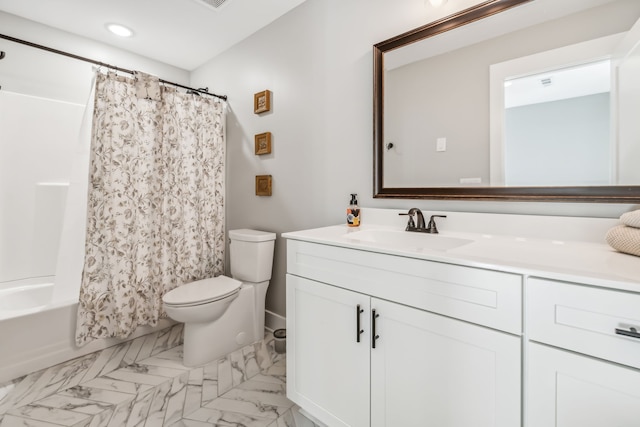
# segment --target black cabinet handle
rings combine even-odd
[[[376,313],[376,310],[372,310],[372,348],[375,349],[376,347],[376,340],[380,338],[380,337],[376,332],[376,320],[379,316],[380,315]]]
[[[356,321],[357,329],[356,342],[360,343],[360,336],[364,331],[361,327],[361,315],[364,311],[359,304],[358,304],[356,308]]]
[[[616,328],[615,331],[616,334],[640,339],[640,334],[635,327],[630,327],[629,330],[621,329]]]

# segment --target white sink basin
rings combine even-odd
[[[363,230],[347,233],[343,237],[355,243],[371,244],[380,247],[387,247],[420,252],[424,250],[447,251],[473,242],[473,240],[454,237],[449,237],[438,234],[376,229]]]

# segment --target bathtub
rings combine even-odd
[[[2,165],[18,178],[10,182],[3,180],[0,186],[1,204],[13,207],[2,211],[3,220],[0,224],[0,370],[0,390],[3,383],[27,374],[122,342],[114,339],[96,340],[78,349],[75,344],[75,329],[78,300],[84,257],[91,131],[94,100],[90,95],[86,105],[16,93],[3,90],[0,94],[0,127],[7,138],[0,138],[0,152],[6,147],[13,160]],[[164,319],[156,328],[141,327],[129,339],[169,326],[174,323]],[[33,159],[32,150],[40,150],[41,141],[45,157]],[[24,117],[29,117],[38,126],[25,126]],[[45,160],[49,166],[43,170],[40,166]],[[19,161],[18,154],[29,161]],[[36,276],[25,280],[15,279]]]
[[[76,298],[61,298],[62,294],[54,292],[54,277],[44,277],[43,278],[23,280],[10,283],[0,283],[0,385],[11,380],[27,374],[126,341],[117,339],[103,339],[94,341],[82,347],[75,346],[75,328],[78,303]],[[176,322],[163,318],[156,327],[142,326],[128,339],[132,339],[168,327]]]
[[[41,310],[50,305],[52,301],[54,286],[53,277],[45,277],[43,278],[31,279],[2,284],[0,288],[0,321],[7,318],[15,317]]]

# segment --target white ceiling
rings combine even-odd
[[[190,71],[196,68],[275,20],[306,0],[226,0],[217,10],[197,0],[0,0],[0,10],[15,15],[126,50]],[[134,30],[134,37],[120,38],[107,31],[105,27],[106,23],[120,23]]]
[[[611,88],[611,60],[604,60],[546,72],[509,80],[504,89],[505,97],[505,108],[548,102],[610,92]]]

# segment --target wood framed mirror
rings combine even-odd
[[[374,80],[374,198],[383,198],[634,203],[640,203],[640,119],[640,92],[619,90],[628,79],[640,75],[640,23],[640,3],[630,0],[490,0],[379,43],[373,46]],[[560,86],[562,72],[607,60],[609,89],[591,89],[560,99],[515,102],[513,107],[507,96],[509,84],[526,77]],[[541,110],[551,118],[538,115],[527,117],[529,127],[516,128],[512,117],[525,110]],[[551,126],[552,119],[560,116],[562,129],[575,114],[582,118],[575,134]],[[576,99],[589,100],[589,112],[556,112],[555,107],[565,108]],[[538,60],[548,56],[570,59],[552,69]],[[513,64],[534,63],[525,72]],[[520,140],[511,136],[511,129],[518,129]],[[599,119],[592,119],[592,111],[599,111]],[[524,136],[529,145],[518,145]],[[628,86],[638,86],[640,77]],[[600,125],[594,131],[590,124]],[[531,175],[522,177],[526,169]]]

